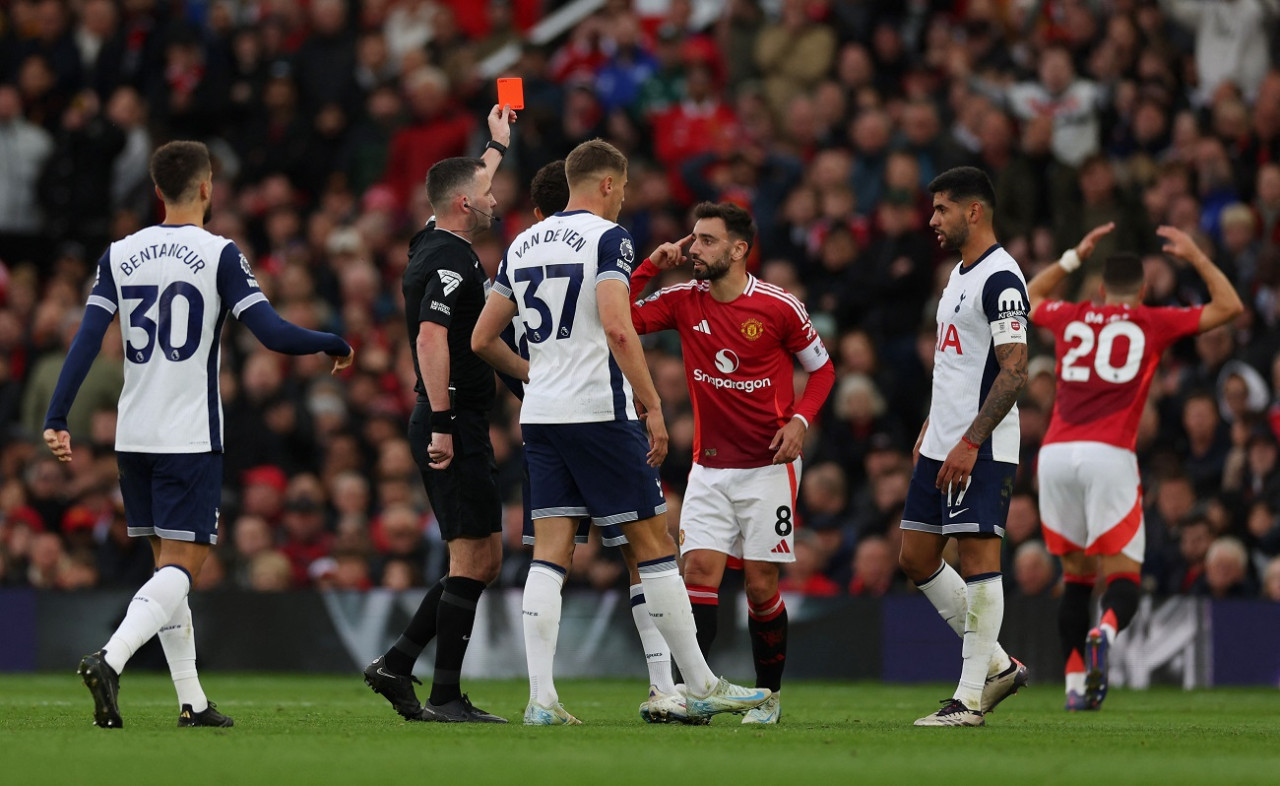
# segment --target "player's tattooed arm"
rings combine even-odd
[[[995,346],[996,354],[1000,369],[978,414],[965,435],[965,439],[976,445],[982,444],[1013,407],[1028,381],[1028,349],[1026,344],[1011,342]]]

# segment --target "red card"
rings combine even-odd
[[[514,78],[497,78],[497,102],[499,107],[508,106],[513,110],[524,110],[523,85],[522,78],[516,77]]]

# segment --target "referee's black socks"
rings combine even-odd
[[[443,581],[443,591],[438,605],[437,620],[437,641],[436,660],[430,699],[431,704],[439,706],[461,697],[460,684],[461,669],[474,623],[478,601],[486,586],[484,582],[465,577],[448,576]]]
[[[385,665],[387,670],[394,674],[405,676],[411,675],[416,661],[427,644],[437,635],[437,614],[446,579],[442,579],[432,586],[424,597],[408,626],[393,646],[385,655]]]

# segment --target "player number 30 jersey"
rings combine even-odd
[[[220,335],[228,309],[235,317],[254,304],[265,300],[247,260],[232,241],[191,225],[157,225],[114,242],[98,263],[97,277],[86,306],[119,313],[124,353],[124,385],[119,404],[116,450],[129,452],[192,453],[222,450],[222,407],[219,393]]]

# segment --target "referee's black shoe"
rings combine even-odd
[[[105,660],[105,650],[100,650],[83,657],[77,671],[93,697],[95,705],[94,716],[94,725],[103,728],[122,728],[123,724],[118,707],[119,675]]]
[[[430,722],[459,723],[491,723],[506,724],[507,720],[477,708],[472,705],[467,695],[463,694],[460,698],[449,701],[441,705],[435,705],[429,701],[422,706],[419,720]]]
[[[183,704],[178,720],[178,727],[232,727],[234,723],[233,719],[217,711],[215,703],[209,701],[206,709],[198,713],[193,711],[191,704]]]
[[[416,695],[412,683],[423,684],[415,677],[395,674],[385,669],[385,655],[376,659],[367,666],[363,673],[365,683],[375,692],[386,698],[397,712],[406,719],[418,720],[422,707]]]

